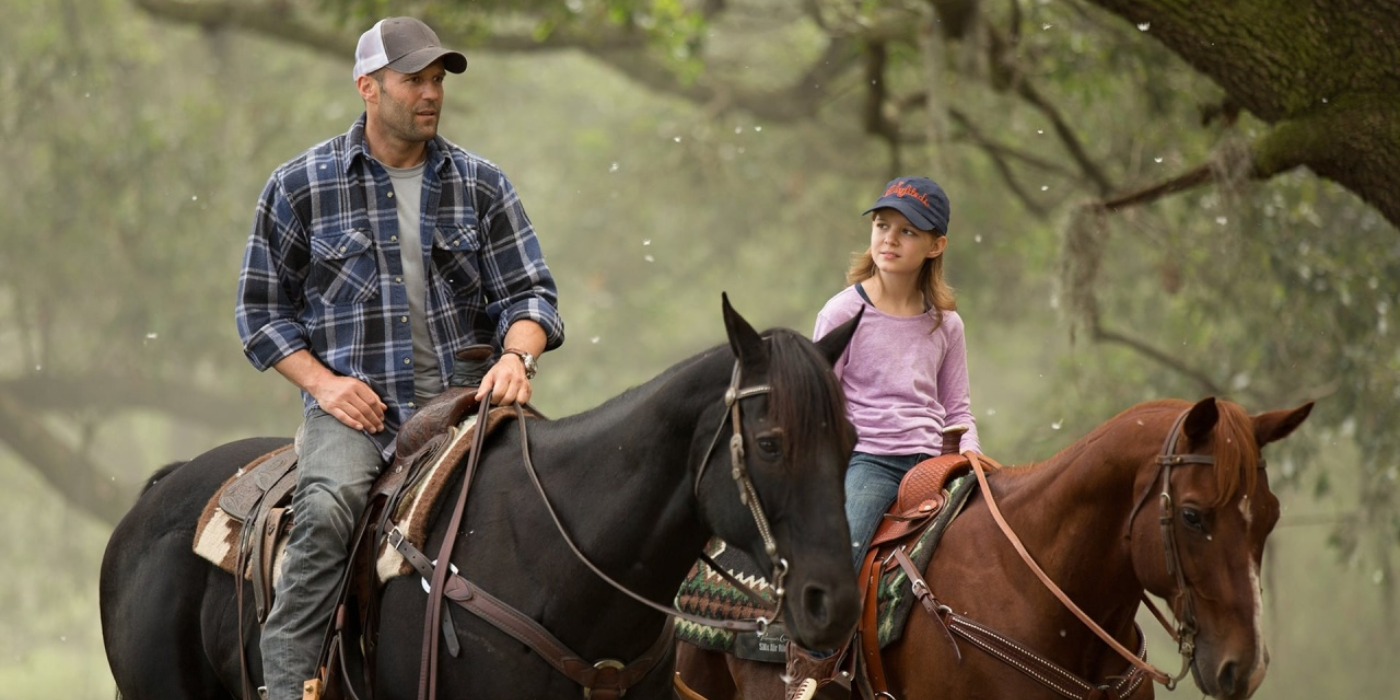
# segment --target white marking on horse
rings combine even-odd
[[[1254,633],[1255,655],[1249,668],[1247,678],[1251,695],[1262,681],[1268,666],[1269,658],[1265,641],[1262,634],[1262,586],[1259,573],[1258,563],[1251,557],[1249,564],[1249,572],[1253,609],[1253,627]]]

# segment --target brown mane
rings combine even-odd
[[[1214,471],[1217,495],[1211,506],[1218,507],[1231,501],[1240,493],[1253,493],[1258,479],[1258,450],[1250,417],[1239,404],[1217,399],[1219,418],[1212,435],[1211,452],[1215,459]],[[1135,423],[1153,430],[1158,436],[1150,442],[1153,457],[1158,453],[1173,421],[1192,406],[1191,402],[1175,399],[1165,399],[1143,403],[1125,410],[1073,443],[1061,449],[1048,459],[1018,466],[1014,469],[1005,470],[997,477],[1003,482],[1029,477],[1040,471],[1077,460],[1084,451],[1091,449],[1108,435],[1123,432],[1122,423]],[[1177,447],[1178,452],[1201,452],[1200,445],[1186,445],[1184,437]]]

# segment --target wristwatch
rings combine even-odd
[[[503,354],[513,354],[517,356],[521,359],[527,379],[533,379],[537,371],[537,364],[534,356],[530,353],[526,351],[512,348],[507,348],[503,350]]]

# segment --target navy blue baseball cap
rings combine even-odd
[[[862,214],[868,214],[880,208],[892,208],[904,215],[915,227],[925,231],[935,231],[942,234],[947,234],[950,215],[950,204],[947,196],[941,186],[928,178],[918,177],[901,177],[889,182],[881,197]]]

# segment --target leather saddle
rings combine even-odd
[[[278,560],[280,538],[289,530],[293,517],[291,503],[297,479],[297,452],[292,444],[254,460],[242,468],[222,486],[205,508],[196,532],[195,551],[227,571],[240,574],[251,583],[258,622],[264,622],[270,609]],[[400,430],[392,463],[381,474],[371,489],[371,500],[400,494],[408,480],[422,471],[423,463],[431,461],[448,441],[455,428],[478,407],[474,388],[451,387],[414,413]]]

